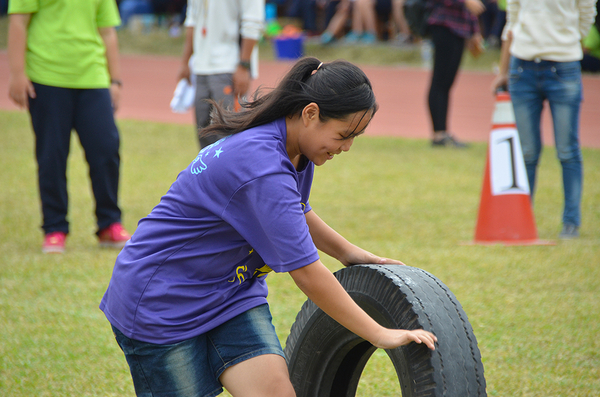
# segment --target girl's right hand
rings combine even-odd
[[[378,339],[373,345],[379,348],[388,349],[392,349],[401,346],[407,345],[412,342],[419,343],[417,344],[425,343],[426,346],[432,350],[435,350],[435,342],[437,342],[437,337],[431,332],[420,329],[411,330],[393,329],[384,328]]]

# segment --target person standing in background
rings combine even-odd
[[[122,247],[131,236],[121,226],[121,211],[117,203],[118,193],[120,158],[119,151],[120,139],[113,112],[118,108],[122,84],[118,50],[118,41],[115,27],[121,23],[115,0],[100,0],[92,2],[11,0],[9,6],[8,56],[9,60],[9,96],[18,106],[29,110],[35,137],[38,178],[45,236],[42,250],[46,253],[64,253],[66,236],[69,232],[69,224],[67,220],[68,200],[66,171],[72,128],[77,132],[87,160],[94,197],[96,202],[97,233],[101,246]]]
[[[482,41],[477,18],[486,8],[480,0],[429,0],[429,5],[431,9],[431,14],[428,20],[429,30],[435,51],[432,77],[428,97],[428,102],[432,123],[433,130],[432,147],[466,147],[466,144],[459,141],[448,131],[447,124],[450,91],[455,80],[461,62],[466,40],[473,53],[482,48]]]
[[[600,33],[597,28],[593,25],[590,30],[589,34],[585,38],[582,43],[584,53],[581,62],[582,71],[587,72],[596,73],[600,72]]]
[[[256,45],[263,32],[265,17],[265,0],[189,0],[184,24],[186,28],[184,50],[177,80],[185,79],[189,81],[192,73],[196,76],[195,112],[197,132],[210,123],[211,104],[206,100],[221,101],[226,108],[233,108],[235,101],[247,94],[252,79],[258,76],[258,49]],[[208,138],[199,138],[200,147],[204,147],[212,143]],[[191,55],[195,55],[190,69],[189,62]]]
[[[352,15],[352,20],[351,31],[345,37],[346,44],[365,44],[367,45],[376,43],[379,39],[377,24],[379,15],[389,16],[392,11],[392,5],[391,0],[354,0]]]
[[[578,237],[581,220],[581,203],[583,180],[583,169],[579,138],[579,127],[580,105],[582,99],[581,60],[583,56],[581,41],[588,33],[596,15],[596,0],[507,0],[507,21],[503,34],[502,52],[499,73],[492,85],[493,92],[507,83],[513,106],[532,196],[534,192],[537,168],[542,148],[540,124],[544,102],[548,101],[552,117],[557,156],[561,164],[564,194],[563,226],[558,238],[569,239]]]
[[[405,16],[404,13],[404,6],[405,0],[392,0],[392,8],[391,17],[394,23],[396,31],[396,36],[394,39],[395,43],[400,45],[409,44],[413,42],[413,36]]]
[[[599,31],[600,27],[600,18],[598,14],[600,5],[596,2],[596,14],[594,23],[586,37],[582,40],[583,51],[584,53],[581,61],[582,71],[596,73],[600,72],[600,35]]]

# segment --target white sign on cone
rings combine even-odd
[[[529,195],[530,191],[518,133],[515,128],[501,128],[492,130],[490,137],[490,157],[491,189],[492,195],[517,194]]]

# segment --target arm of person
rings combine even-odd
[[[249,89],[251,81],[251,71],[249,67],[252,53],[253,50],[258,41],[253,39],[243,37],[241,42],[240,55],[240,61],[233,75],[233,93],[235,98],[246,95]]]
[[[425,343],[430,349],[434,350],[437,339],[432,333],[421,329],[413,330],[389,329],[381,326],[357,305],[342,287],[335,277],[318,259],[310,265],[291,271],[290,274],[297,286],[319,307],[332,318],[352,332],[368,341],[378,348],[390,349],[409,344],[410,342]]]
[[[591,27],[594,23],[597,11],[596,2],[595,0],[581,0],[578,2],[579,14],[579,31],[582,39],[587,36],[589,32]]]
[[[475,16],[478,16],[484,12],[486,8],[484,4],[479,0],[464,0],[465,7],[466,7],[469,12]]]
[[[15,104],[21,108],[28,109],[29,103],[28,97],[35,98],[36,96],[34,88],[25,71],[25,58],[27,43],[27,30],[31,18],[31,14],[11,14],[9,18],[8,41],[9,80],[9,97]]]
[[[499,73],[495,78],[491,86],[492,90],[492,94],[495,95],[498,90],[507,86],[508,82],[508,76],[510,56],[510,48],[512,41],[512,32],[508,31],[506,35],[506,39],[502,41],[501,51],[501,55],[499,67]]]
[[[110,93],[113,107],[113,111],[117,112],[120,102],[120,97],[122,85],[118,43],[118,38],[115,27],[102,27],[98,29],[106,48],[106,54],[108,70],[111,80],[110,89]]]
[[[250,87],[252,75],[249,65],[251,61],[253,50],[261,37],[264,29],[265,17],[265,11],[264,0],[243,0],[239,2],[240,10],[240,33],[241,39],[239,61],[238,65],[233,75],[233,89],[234,99],[246,95]]]
[[[379,257],[351,243],[329,226],[311,209],[305,215],[307,224],[309,227],[309,231],[317,249],[338,260],[345,266],[349,266],[353,264],[395,264],[404,265],[404,263],[392,259]]]
[[[183,52],[180,67],[177,76],[177,80],[186,79],[191,85],[191,71],[189,65],[189,61],[193,53],[193,48],[194,26],[187,26],[185,29],[185,36]]]

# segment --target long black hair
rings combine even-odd
[[[271,122],[283,117],[300,115],[305,106],[313,102],[319,106],[320,121],[324,122],[330,119],[342,120],[352,113],[371,110],[375,113],[378,107],[370,81],[360,68],[344,60],[339,60],[328,63],[323,63],[314,57],[305,57],[296,63],[275,88],[263,95],[257,92],[252,100],[242,104],[243,109],[238,113],[224,108],[219,104],[212,102],[211,124],[200,131],[200,137],[218,138],[235,134],[254,127]]]

